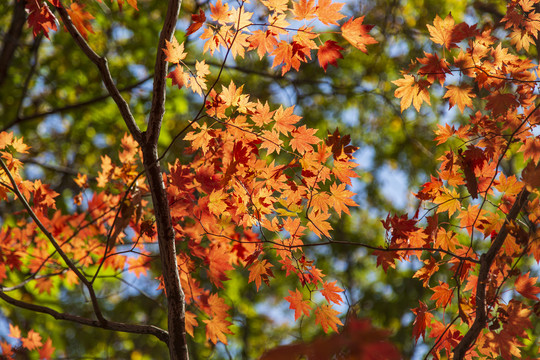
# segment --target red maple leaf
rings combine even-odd
[[[340,51],[345,50],[337,44],[337,42],[331,40],[327,40],[323,45],[319,47],[317,54],[320,66],[326,71],[328,64],[335,65],[333,66],[338,67],[337,63],[337,59],[344,58]]]
[[[186,32],[185,36],[187,36],[195,32],[200,29],[206,20],[205,12],[201,9],[200,9],[198,14],[193,14],[191,15],[193,23],[189,26]]]
[[[434,316],[428,312],[427,306],[423,302],[419,301],[420,306],[417,308],[411,310],[417,316],[414,322],[413,335],[415,338],[416,343],[421,335],[425,339],[426,327],[430,324],[431,318]]]
[[[49,31],[51,30],[56,31],[57,29],[55,16],[52,13],[47,5],[48,4],[41,4],[37,1],[26,1],[26,8],[28,11],[28,19],[27,19],[29,26],[33,28],[33,34],[35,38],[42,31],[46,37],[49,38]]]

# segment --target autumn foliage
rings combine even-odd
[[[163,112],[158,99],[143,133],[132,120],[101,58],[92,50],[93,17],[80,2],[26,0],[27,22],[35,36],[42,33],[54,42],[53,32],[66,28],[82,51],[96,64],[112,97],[118,105],[129,131],[120,140],[119,154],[104,155],[94,180],[82,173],[73,179],[81,191],[73,197],[74,211],[65,212],[55,208],[59,195],[39,180],[25,181],[23,163],[16,159],[29,150],[23,139],[9,132],[0,133],[0,200],[18,205],[16,220],[0,228],[1,298],[9,304],[89,326],[152,335],[171,347],[171,358],[184,358],[185,333],[192,337],[196,328],[203,328],[208,342],[227,344],[227,335],[232,334],[230,305],[221,292],[232,271],[246,271],[246,281],[258,290],[271,284],[275,277],[293,278],[295,284],[284,296],[295,319],[312,316],[325,332],[337,332],[329,338],[278,348],[266,354],[264,359],[295,358],[302,355],[321,359],[339,355],[367,359],[384,353],[387,360],[400,358],[396,348],[387,341],[388,334],[349,314],[346,320],[335,307],[344,303],[343,289],[317,267],[317,260],[303,252],[305,246],[326,246],[333,243],[331,220],[348,215],[357,205],[350,187],[356,175],[355,146],[338,130],[325,134],[304,124],[293,108],[253,98],[244,85],[220,80],[225,62],[242,59],[250,52],[268,60],[280,76],[314,62],[326,73],[331,65],[336,67],[352,46],[369,56],[369,46],[376,43],[363,16],[347,18],[340,12],[344,4],[329,0],[263,0],[259,3],[212,1],[196,11],[183,36],[162,37],[156,60],[160,66],[153,86],[168,86],[198,95],[203,103],[189,123],[173,140],[185,145],[175,161],[159,167],[168,148],[155,156]],[[539,314],[537,277],[532,274],[532,264],[540,261],[539,221],[540,151],[540,115],[537,110],[537,66],[527,56],[538,35],[538,16],[533,1],[510,1],[503,22],[509,38],[498,39],[489,27],[455,22],[451,14],[436,18],[427,30],[436,50],[415,60],[395,83],[402,113],[412,106],[419,111],[439,94],[468,118],[462,125],[441,124],[434,137],[441,151],[439,171],[417,191],[418,209],[412,214],[390,214],[382,222],[388,243],[372,250],[384,272],[404,261],[418,261],[422,265],[414,274],[432,296],[418,301],[412,337],[433,343],[430,351],[433,358],[488,359],[520,357],[520,348],[532,338],[530,317]],[[127,324],[104,318],[96,291],[102,273],[128,271],[138,278],[155,273],[158,252],[163,266],[155,284],[169,298],[169,311],[179,311],[166,331],[151,325]],[[24,286],[32,286],[42,295],[57,287],[86,289],[93,315],[88,319],[10,295]],[[21,342],[0,344],[6,358],[22,348],[51,359],[55,345],[44,335],[31,330],[24,334],[16,324],[10,324],[10,337]],[[203,59],[192,57],[184,43],[187,36],[197,38],[207,56],[221,55],[221,67],[213,68]],[[513,173],[503,170],[503,163],[519,156],[518,167]],[[165,23],[176,24],[173,10]],[[137,0],[127,0],[128,5],[137,10]],[[177,278],[181,287],[172,286]]]

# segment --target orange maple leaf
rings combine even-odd
[[[346,214],[350,214],[348,207],[359,206],[352,200],[352,196],[356,195],[356,194],[346,189],[346,184],[341,184],[337,185],[333,183],[330,188],[331,197],[332,205],[335,211],[336,211],[340,217],[343,210]]]
[[[342,298],[339,292],[345,291],[336,285],[337,280],[333,282],[326,282],[323,284],[323,288],[321,291],[321,293],[326,299],[329,303],[333,302],[339,305],[339,304],[343,302]]]
[[[28,349],[29,350],[33,350],[38,348],[42,345],[41,338],[42,340],[41,335],[33,330],[30,330],[27,337],[23,338],[21,338],[22,344],[22,346]]]
[[[266,260],[258,261],[260,260],[255,260],[249,269],[250,273],[248,282],[256,281],[255,282],[258,291],[262,280],[269,287],[269,276],[273,277],[272,269],[270,269],[273,265]]]
[[[189,311],[185,311],[185,324],[186,332],[192,336],[193,338],[194,334],[193,331],[193,327],[198,326],[198,323],[196,319],[196,315],[193,313]]]
[[[270,11],[274,11],[277,13],[284,13],[288,8],[288,4],[289,0],[261,0],[261,1]]]
[[[216,345],[219,340],[224,344],[228,344],[226,334],[235,334],[228,328],[232,323],[220,317],[214,317],[209,320],[202,320],[206,325],[206,337]]]
[[[302,117],[293,114],[294,106],[284,109],[282,105],[274,112],[274,118],[275,122],[274,129],[275,130],[286,135],[290,132],[294,131],[296,127],[292,124],[296,124]]]
[[[433,25],[426,25],[431,36],[431,40],[435,43],[443,45],[448,49],[457,47],[457,44],[466,37],[473,34],[475,27],[470,27],[466,24],[462,23],[456,26],[453,18],[450,13],[444,20],[437,15],[434,21]]]
[[[449,305],[453,295],[453,288],[449,288],[449,284],[439,281],[439,285],[431,288],[434,292],[430,299],[432,300],[436,300],[436,306],[440,308],[445,308]]]
[[[218,22],[219,24],[224,25],[229,22],[235,21],[234,20],[234,19],[231,21],[231,17],[232,13],[229,9],[229,4],[227,3],[223,4],[221,0],[217,0],[216,4],[214,5],[210,4],[211,13],[211,17],[213,20]]]
[[[316,13],[315,0],[301,0],[297,2],[295,0],[293,3],[293,7],[292,12],[294,16],[295,14],[294,20],[310,20],[316,17],[315,13]]]
[[[429,93],[427,89],[430,85],[428,81],[424,80],[421,80],[417,82],[414,76],[408,75],[405,74],[403,79],[399,79],[391,82],[399,87],[394,92],[395,98],[401,98],[401,112],[409,108],[412,103],[417,111],[419,111],[421,106],[424,101],[430,106],[430,98]]]
[[[73,23],[81,35],[82,35],[86,40],[88,36],[88,32],[94,33],[90,20],[95,18],[88,12],[84,10],[84,5],[80,5],[74,2],[69,6],[71,7],[66,9]]]
[[[540,293],[540,287],[535,286],[536,282],[537,284],[538,277],[530,277],[530,271],[529,273],[519,276],[515,283],[515,288],[521,295],[530,299],[536,300],[540,300],[536,294]]]
[[[21,333],[20,328],[16,325],[9,324],[9,336],[13,338],[20,339],[21,337]]]
[[[327,40],[323,45],[319,47],[317,54],[320,66],[322,67],[325,72],[329,64],[333,65],[338,68],[337,59],[344,58],[340,51],[345,49],[341,47],[336,42],[331,40]]]
[[[342,36],[354,46],[363,52],[367,54],[367,49],[366,45],[374,44],[378,42],[368,33],[373,27],[373,25],[362,25],[364,18],[364,16],[355,19],[354,20],[352,16],[346,23],[341,26]]]
[[[321,139],[313,135],[318,131],[315,129],[307,128],[305,124],[299,128],[293,131],[292,134],[293,139],[291,139],[290,144],[292,149],[299,152],[300,154],[304,154],[305,152],[313,150],[313,146],[321,142]]]
[[[246,39],[250,44],[248,49],[257,49],[257,53],[261,60],[265,54],[273,52],[273,51],[278,43],[276,35],[273,31],[269,30],[264,31],[260,30],[257,30],[252,33],[252,35]]]
[[[51,358],[54,353],[55,349],[52,345],[52,341],[49,337],[46,342],[43,345],[38,351],[39,357],[41,359],[47,359],[45,360],[51,359]]]
[[[455,105],[457,105],[462,114],[466,106],[467,107],[472,108],[472,98],[476,97],[476,95],[471,93],[472,87],[467,85],[463,84],[459,86],[453,85],[445,86],[448,90],[442,98],[449,98],[449,110]]]
[[[328,237],[330,237],[329,230],[333,230],[331,224],[327,221],[331,214],[320,211],[312,211],[309,216],[309,221],[307,225],[310,230],[317,236],[320,238],[322,233],[323,234]],[[330,197],[325,197],[326,201],[328,201]],[[324,204],[327,206],[327,203]]]
[[[171,41],[166,40],[166,48],[163,50],[167,57],[165,61],[178,64],[182,60],[188,55],[184,51],[184,43],[179,44],[176,38],[177,37],[173,37]]]
[[[286,300],[290,303],[289,309],[295,310],[295,322],[302,314],[309,316],[311,308],[310,304],[309,304],[308,300],[303,300],[303,297],[301,293],[298,289],[295,289],[295,292],[288,290],[290,295],[284,298]]]
[[[335,310],[329,305],[322,305],[316,308],[315,312],[316,318],[315,323],[321,325],[325,333],[328,333],[329,328],[333,329],[334,331],[338,332],[337,325],[344,325],[337,316],[339,312]]]
[[[316,13],[319,19],[323,24],[328,25],[332,24],[334,25],[338,25],[337,21],[346,16],[338,12],[343,7],[344,3],[332,3],[332,0],[319,0],[318,5],[316,9]]]

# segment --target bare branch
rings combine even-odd
[[[139,334],[147,334],[155,336],[161,341],[168,344],[169,340],[169,335],[167,331],[153,325],[130,324],[112,321],[107,321],[103,322],[82,317],[67,313],[62,313],[47,307],[29,303],[19,300],[13,298],[0,289],[0,298],[12,305],[21,308],[32,311],[50,315],[56,319],[70,321],[84,325],[108,330]]]
[[[76,28],[70,18],[66,10],[63,5],[56,8],[64,24],[78,46],[85,54],[97,67],[101,75],[103,83],[111,96],[117,105],[120,112],[130,132],[137,141],[140,142],[142,138],[142,133],[137,125],[129,107],[129,106],[121,94],[113,80],[108,67],[107,59],[98,55],[89,45]]]

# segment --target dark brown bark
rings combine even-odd
[[[170,214],[170,209],[159,163],[156,144],[148,144],[143,147],[144,164],[150,188],[156,221],[157,226],[158,240],[162,265],[163,278],[167,297],[168,313],[169,351],[171,360],[185,360],[189,359],[186,337],[185,324],[185,297],[180,282],[176,258],[175,235]]]
[[[454,350],[454,360],[462,360],[470,348],[476,341],[482,330],[486,327],[488,319],[486,297],[486,286],[491,267],[509,232],[508,225],[515,220],[528,199],[530,192],[524,188],[519,194],[514,204],[510,210],[507,216],[504,224],[487,252],[480,257],[480,268],[477,281],[476,294],[476,316],[474,322],[468,331]]]
[[[16,49],[19,43],[26,17],[25,8],[25,1],[20,1],[14,0],[13,9],[13,13],[9,29],[4,37],[4,41],[0,55],[0,86],[2,85],[7,76],[7,72],[13,58]]]

